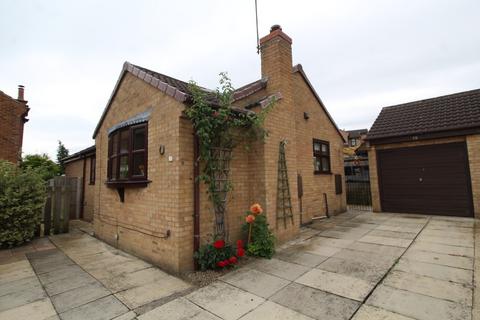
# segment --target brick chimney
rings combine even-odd
[[[284,81],[291,82],[292,64],[292,39],[282,31],[281,25],[273,25],[270,30],[269,34],[260,39],[261,61],[261,67],[262,77],[268,77],[269,85],[276,87],[279,83]],[[290,79],[285,79],[286,77]]]
[[[23,85],[19,85],[18,88],[18,96],[17,100],[23,102],[25,101],[24,96],[24,87]]]

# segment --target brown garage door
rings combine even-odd
[[[473,213],[473,207],[466,144],[462,143],[452,143],[395,149],[377,150],[377,158],[382,210],[388,212],[399,212],[433,214],[472,217]]]

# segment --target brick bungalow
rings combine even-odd
[[[193,269],[193,254],[199,245],[209,240],[213,230],[214,217],[204,184],[196,182],[195,175],[199,172],[195,154],[198,146],[191,123],[182,112],[189,106],[189,92],[187,83],[159,73],[126,62],[109,101],[94,132],[96,151],[96,176],[94,207],[94,227],[96,236],[117,247],[137,255],[173,272]],[[258,202],[262,205],[279,242],[290,239],[297,234],[301,223],[307,223],[314,218],[346,211],[346,205],[343,180],[343,137],[300,65],[292,66],[291,38],[278,26],[273,26],[270,33],[261,39],[261,79],[236,90],[234,105],[239,112],[258,112],[275,96],[277,101],[273,110],[268,114],[265,125],[270,134],[264,143],[257,143],[248,151],[240,146],[234,150],[231,165],[231,176],[233,187],[228,200],[226,224],[231,240],[239,239],[245,212],[253,202]],[[285,221],[277,217],[277,191],[279,144],[286,139],[286,159],[293,217]]]
[[[24,88],[21,84],[18,88],[18,95],[17,100],[13,98],[1,91],[0,92],[0,159],[9,161],[16,164],[21,160],[23,139],[24,124],[28,121],[27,117],[30,108],[29,108],[26,100],[24,100]]]
[[[95,146],[91,146],[62,159],[62,162],[65,166],[65,175],[69,177],[76,177],[81,179],[80,207],[79,218],[88,221],[93,221],[94,195],[95,189],[96,173],[95,175],[96,151]]]
[[[370,146],[369,154],[373,210],[378,211],[432,214],[480,218],[480,90],[474,90],[388,107],[383,108],[367,136]]]

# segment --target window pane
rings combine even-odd
[[[322,153],[328,153],[328,145],[326,144],[321,144],[321,147]]]
[[[318,158],[314,158],[314,168],[315,172],[317,172],[321,171],[321,166],[320,159]]]
[[[133,136],[133,150],[137,150],[144,149],[145,147],[145,136],[146,132],[145,127],[141,127],[141,128],[134,129]]]
[[[129,175],[128,156],[121,156],[120,159],[119,175],[119,179],[127,179]]]
[[[327,172],[331,171],[330,170],[329,165],[329,159],[327,158],[322,158],[322,171]]]
[[[314,142],[314,151],[320,151],[320,143]]]
[[[124,130],[120,132],[120,153],[128,153],[129,145],[129,130]]]
[[[133,175],[138,176],[145,176],[145,153],[141,152],[139,153],[135,153],[133,156]]]
[[[118,150],[118,133],[116,133],[111,136],[112,142],[112,147],[111,154],[113,155],[117,154]]]
[[[116,180],[117,176],[117,164],[118,158],[111,158],[110,162],[111,166],[111,178],[112,180]]]

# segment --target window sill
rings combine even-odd
[[[317,175],[332,175],[332,172],[331,171],[325,172],[318,171],[314,171],[314,174]]]
[[[106,186],[112,188],[140,188],[147,187],[147,185],[153,181],[150,180],[126,180],[122,181],[109,181],[105,182]]]

